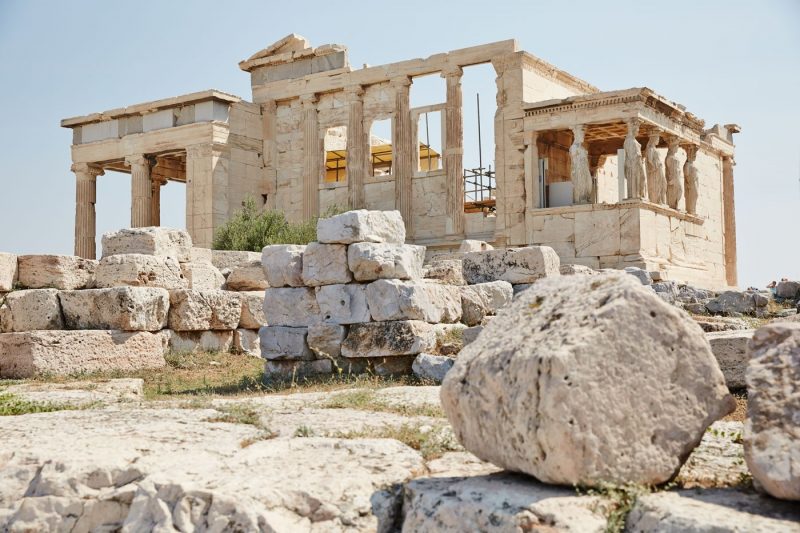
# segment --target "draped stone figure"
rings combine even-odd
[[[687,213],[694,214],[698,213],[696,209],[699,192],[699,173],[695,161],[697,153],[697,146],[693,145],[686,146],[687,158],[683,168],[686,200],[685,199]]]
[[[589,161],[588,152],[584,145],[584,125],[577,125],[572,128],[574,140],[570,148],[571,164],[571,178],[573,185],[573,204],[584,204],[591,203],[592,199],[592,178],[589,166]]]
[[[645,155],[648,197],[651,202],[661,204],[666,204],[666,186],[667,188],[664,166],[657,148],[660,139],[660,135],[656,133],[650,135],[645,150]]]
[[[668,144],[668,151],[665,159],[667,187],[667,203],[670,208],[674,209],[678,209],[678,204],[683,194],[682,185],[682,170],[678,154],[679,140],[677,137],[670,137]]]
[[[631,119],[627,120],[628,130],[623,146],[625,154],[624,170],[627,183],[628,192],[627,197],[639,199],[647,197],[646,184],[641,151],[641,147],[636,138],[639,128],[640,121],[637,119]]]

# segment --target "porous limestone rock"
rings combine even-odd
[[[266,289],[263,305],[264,316],[268,325],[272,326],[305,327],[318,322],[322,319],[313,287],[280,287]]]
[[[653,283],[653,279],[648,271],[637,267],[630,266],[624,268],[624,272],[634,276],[644,285],[650,285]]]
[[[407,321],[375,322],[351,325],[341,349],[342,356],[351,358],[362,357],[379,357],[399,355],[415,355],[435,348],[436,338],[434,327],[426,322],[413,320]]]
[[[316,298],[322,320],[331,324],[350,324],[370,321],[370,312],[367,301],[366,289],[368,285],[360,284],[337,284],[335,285],[325,285],[316,288]]]
[[[192,241],[188,232],[184,230],[161,227],[140,227],[138,228],[127,228],[114,232],[105,233],[102,237],[102,257],[106,257],[119,254],[141,254],[164,257],[171,257],[180,262],[187,262],[191,260],[192,248]]]
[[[235,330],[233,338],[233,351],[239,353],[257,357],[261,357],[260,338],[258,330],[246,329],[239,329]]]
[[[193,246],[190,251],[190,263],[206,263],[211,264],[213,259],[213,251],[208,248],[197,247]]]
[[[36,330],[55,330],[64,328],[64,324],[57,289],[29,289],[15,291],[8,294],[4,300],[0,297],[0,332],[18,332]]]
[[[267,360],[265,366],[265,377],[268,379],[289,380],[290,379],[294,380],[302,378],[320,375],[330,375],[333,371],[333,365],[331,360],[326,359],[308,361],[304,360]]]
[[[495,248],[493,246],[484,241],[476,240],[471,240],[467,239],[462,241],[457,252],[464,253],[479,251],[483,251],[492,250]]]
[[[773,497],[790,500],[800,500],[800,323],[774,323],[756,330],[750,344],[751,357],[746,372],[748,396],[748,409],[744,437],[745,459],[756,483]]]
[[[447,373],[452,367],[454,363],[454,359],[450,357],[425,353],[420,353],[415,357],[412,367],[413,374],[422,379],[428,380],[436,383],[441,383]]]
[[[259,330],[261,357],[271,360],[277,359],[300,360],[311,360],[316,359],[308,346],[307,339],[308,327],[263,326]]]
[[[5,292],[13,290],[18,279],[17,256],[9,253],[0,252],[0,292]]]
[[[712,313],[735,313],[750,314],[755,313],[757,308],[766,306],[766,301],[761,305],[757,305],[762,302],[762,298],[756,298],[757,294],[751,291],[724,291],[715,298],[706,303],[706,308]]]
[[[513,291],[513,297],[515,298],[522,292],[530,288],[533,284],[531,283],[527,283],[523,284],[516,284],[512,285]]]
[[[166,337],[169,351],[173,353],[212,352],[230,352],[233,345],[233,332],[229,330],[221,331],[177,331],[166,329],[161,332]]]
[[[165,365],[163,340],[161,334],[144,332],[100,331],[39,331],[0,334],[0,378],[20,379],[50,375],[70,375],[79,373],[139,370],[145,368],[158,368]]]
[[[226,281],[221,272],[209,261],[204,261],[193,261],[186,263],[180,263],[181,271],[187,283],[186,288],[198,290],[219,290],[223,289]],[[210,250],[208,250],[210,256]]]
[[[242,311],[242,298],[237,292],[218,290],[202,291],[190,289],[169,291],[170,308],[169,313],[169,328],[176,331],[232,330],[238,327]]]
[[[341,352],[341,345],[345,338],[347,333],[347,328],[343,325],[323,323],[311,325],[308,329],[307,342],[309,347],[319,358],[334,357],[340,356]]]
[[[65,291],[58,293],[66,329],[89,330],[157,331],[166,327],[170,303],[170,296],[167,290],[161,288],[145,287],[126,287]]]
[[[503,281],[495,281],[461,287],[462,322],[468,326],[479,325],[486,315],[494,315],[500,309],[511,303],[514,293],[514,289],[510,283]]]
[[[83,289],[91,284],[98,261],[85,259],[76,256],[60,255],[22,255],[17,257],[18,273],[18,282],[22,287],[31,289],[46,288],[54,288],[64,290]]]
[[[232,269],[226,280],[226,289],[234,291],[257,291],[266,289],[269,286],[265,278],[264,271],[259,261],[257,264],[249,266],[239,267]]]
[[[307,245],[303,257],[302,275],[305,286],[314,286],[347,283],[353,280],[352,274],[348,268],[347,257],[347,247],[339,244],[321,244],[313,241]]]
[[[241,314],[238,327],[248,329],[257,329],[267,324],[266,318],[263,311],[265,291],[248,291],[240,293],[242,305]]]
[[[736,407],[701,329],[682,311],[664,303],[632,276],[619,272],[608,272],[594,276],[580,275],[542,279],[493,319],[476,340],[464,348],[442,384],[441,402],[458,438],[468,451],[503,468],[527,473],[546,483],[595,486],[605,482],[659,484],[672,478],[710,424]]]
[[[405,240],[405,225],[399,211],[371,211],[362,209],[347,212],[332,217],[319,219],[317,223],[317,238],[319,243],[331,243],[348,244],[360,242],[393,243],[403,244]]]
[[[265,278],[270,287],[284,287],[286,286],[297,287],[303,286],[302,272],[303,270],[303,256],[306,246],[304,245],[270,245],[263,248],[261,258],[261,263]]]
[[[96,268],[94,279],[94,288],[106,288],[122,286],[147,287],[156,287],[170,290],[188,288],[188,281],[184,276],[179,262],[174,257],[163,257],[140,254],[118,254],[102,258]]]
[[[587,266],[579,264],[560,264],[559,271],[561,275],[588,274],[595,274],[599,272]]]
[[[446,284],[463,286],[467,284],[463,277],[462,260],[435,260],[425,269],[424,278]]]
[[[225,250],[212,250],[212,257],[211,261],[213,265],[226,275],[230,273],[233,269],[241,267],[252,266],[260,262],[262,255],[258,252],[243,251]]]
[[[462,333],[463,345],[465,346],[475,341],[480,333],[483,331],[484,327],[479,325],[478,325],[464,329]]]
[[[370,312],[374,321],[407,320],[420,320],[431,323],[448,323],[458,321],[461,317],[461,308],[460,287],[444,285],[422,281],[378,280],[367,285],[366,293]]]
[[[748,329],[746,330],[738,330],[706,333],[710,346],[724,376],[729,389],[739,389],[746,387],[745,374],[749,359],[748,344],[755,330]]]
[[[347,250],[347,259],[349,267],[356,281],[368,281],[380,279],[416,279],[422,277],[422,266],[425,255],[425,246],[387,243],[372,243],[364,242],[350,245]]]
[[[552,248],[545,246],[529,246],[527,247],[484,251],[467,253],[463,260],[463,273],[467,284],[473,284],[501,280],[514,284],[523,283],[531,283],[543,277],[560,276],[560,261],[558,256]]]
[[[794,300],[800,298],[800,281],[782,281],[777,283],[775,295],[780,298],[790,299]]]

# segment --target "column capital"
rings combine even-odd
[[[523,134],[523,145],[528,146],[535,145],[537,142],[540,131],[524,131]]]
[[[633,132],[634,136],[637,133],[641,124],[641,120],[637,117],[634,117],[624,120],[627,125],[629,133]]]
[[[460,78],[463,74],[463,70],[461,66],[455,65],[449,65],[442,69],[441,74],[441,78]]]
[[[215,152],[219,154],[225,152],[229,147],[221,143],[210,142],[186,146],[187,159],[193,159],[212,156]]]
[[[149,167],[150,162],[148,158],[143,154],[136,154],[134,155],[129,155],[124,158],[125,163],[127,166],[142,165],[148,165]]]
[[[404,76],[399,76],[391,79],[390,84],[392,87],[399,88],[403,87],[407,88],[411,86],[412,82],[411,78],[406,75],[402,75]]]
[[[355,97],[360,99],[364,96],[365,90],[364,86],[360,85],[347,86],[344,90],[345,94],[351,97]]]
[[[315,109],[320,97],[315,93],[311,93],[309,94],[304,94],[299,97],[301,105],[304,110]]]
[[[104,170],[101,166],[87,163],[73,163],[71,166],[71,171],[77,175],[77,177],[84,179],[95,179],[97,176],[104,175]]]

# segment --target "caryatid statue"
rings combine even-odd
[[[573,186],[573,204],[587,204],[592,202],[592,178],[589,166],[589,161],[588,152],[584,145],[584,125],[577,125],[572,127],[574,139],[570,148],[571,164],[571,178]]]
[[[667,186],[664,166],[657,148],[661,136],[657,133],[653,133],[649,137],[645,152],[648,197],[651,202],[659,204],[666,204],[666,192]]]
[[[625,154],[624,169],[628,192],[627,197],[639,199],[647,197],[647,185],[644,172],[641,150],[641,146],[636,138],[639,128],[640,123],[639,119],[633,118],[627,121],[628,130],[623,146]]]
[[[667,192],[667,205],[673,209],[678,209],[678,204],[683,194],[682,185],[682,170],[678,154],[679,144],[679,138],[675,136],[671,136],[668,141],[668,149],[665,162],[666,170]]]
[[[698,147],[695,145],[687,145],[685,148],[687,154],[687,158],[683,168],[686,200],[685,201],[687,213],[696,214],[697,201],[699,193],[699,173],[695,163]]]

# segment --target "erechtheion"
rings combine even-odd
[[[161,185],[170,179],[186,183],[186,228],[197,246],[210,247],[214,232],[251,196],[267,208],[283,210],[292,221],[311,218],[331,207],[400,210],[407,227],[408,242],[427,246],[430,252],[455,250],[463,239],[484,240],[499,248],[542,243],[555,249],[563,263],[577,263],[596,268],[634,266],[661,273],[662,277],[713,288],[737,285],[732,135],[740,130],[733,124],[705,128],[703,120],[646,87],[604,92],[520,49],[513,39],[385,65],[352,69],[344,45],[311,46],[305,38],[292,34],[238,64],[251,75],[253,101],[210,90],[63,120],[61,126],[73,129],[72,169],[77,178],[75,254],[94,259],[96,180],[106,169],[131,173],[131,227],[159,225]],[[462,74],[472,66],[491,63],[496,76],[493,165],[465,170],[464,119],[465,99],[462,94]],[[441,103],[412,108],[409,95],[418,77],[439,74],[446,86]],[[372,135],[372,124],[390,120],[390,140]],[[442,138],[432,143],[426,127],[432,119],[440,122]]]

